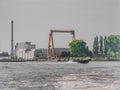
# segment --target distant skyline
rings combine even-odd
[[[49,31],[52,29],[59,30],[75,30],[76,38],[77,39],[82,39],[86,41],[90,49],[92,49],[92,44],[95,36],[98,35],[98,36],[102,35],[102,36],[114,34],[120,34],[120,0],[0,0],[0,52],[6,51],[10,53],[11,47],[11,20],[15,21],[14,22],[14,45],[18,42],[22,42],[29,41],[33,43],[34,44],[36,44],[37,48],[47,48],[48,42]],[[70,42],[72,38],[70,34],[54,34],[55,47],[67,47],[68,43]]]

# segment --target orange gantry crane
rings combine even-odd
[[[75,31],[73,30],[50,30],[48,42],[48,46],[47,57],[48,59],[53,58],[55,58],[56,57],[54,47],[53,35],[54,31],[56,33],[68,33],[72,34],[72,40],[76,39],[75,38]],[[52,50],[52,54],[51,55],[51,50]],[[52,49],[51,48],[52,45]]]

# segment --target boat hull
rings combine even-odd
[[[91,59],[86,60],[82,60],[76,59],[78,60],[72,60],[75,62],[85,64],[89,63],[91,60]]]

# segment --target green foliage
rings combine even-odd
[[[84,57],[89,56],[93,53],[92,52],[91,53],[86,45],[86,42],[82,40],[73,40],[73,41],[69,43],[69,49],[71,56],[76,57]]]
[[[107,43],[107,37],[106,35],[103,39],[103,36],[100,36],[100,40],[98,37],[97,35],[94,39],[93,46],[93,51],[92,49],[94,56],[98,56],[107,55],[108,50]]]
[[[108,51],[107,42],[107,36],[105,36],[104,39],[104,53],[106,56]]]
[[[60,57],[62,58],[66,57],[70,57],[70,52],[69,52],[64,51],[60,53]]]
[[[92,58],[93,61],[106,61],[108,59],[104,58],[100,57],[102,58]]]
[[[100,54],[103,54],[103,38],[104,37],[100,36]]]
[[[120,57],[120,35],[110,35],[107,39],[107,44],[108,52],[107,53],[113,57]]]
[[[98,37],[97,35],[94,39],[93,46],[93,50],[92,50],[95,55],[98,55],[99,49],[99,44]]]

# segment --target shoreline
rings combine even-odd
[[[1,59],[0,62],[47,62],[45,61],[52,62],[69,62],[67,61],[63,61],[61,60],[62,61],[51,60],[53,61],[45,59],[43,60],[44,59],[40,60],[27,60],[15,59]],[[108,61],[106,62],[112,61],[112,62],[116,61],[120,61],[120,59],[113,59],[115,60],[111,59],[113,60],[92,60],[89,62],[104,62]],[[70,61],[70,60],[69,59],[69,61]]]

